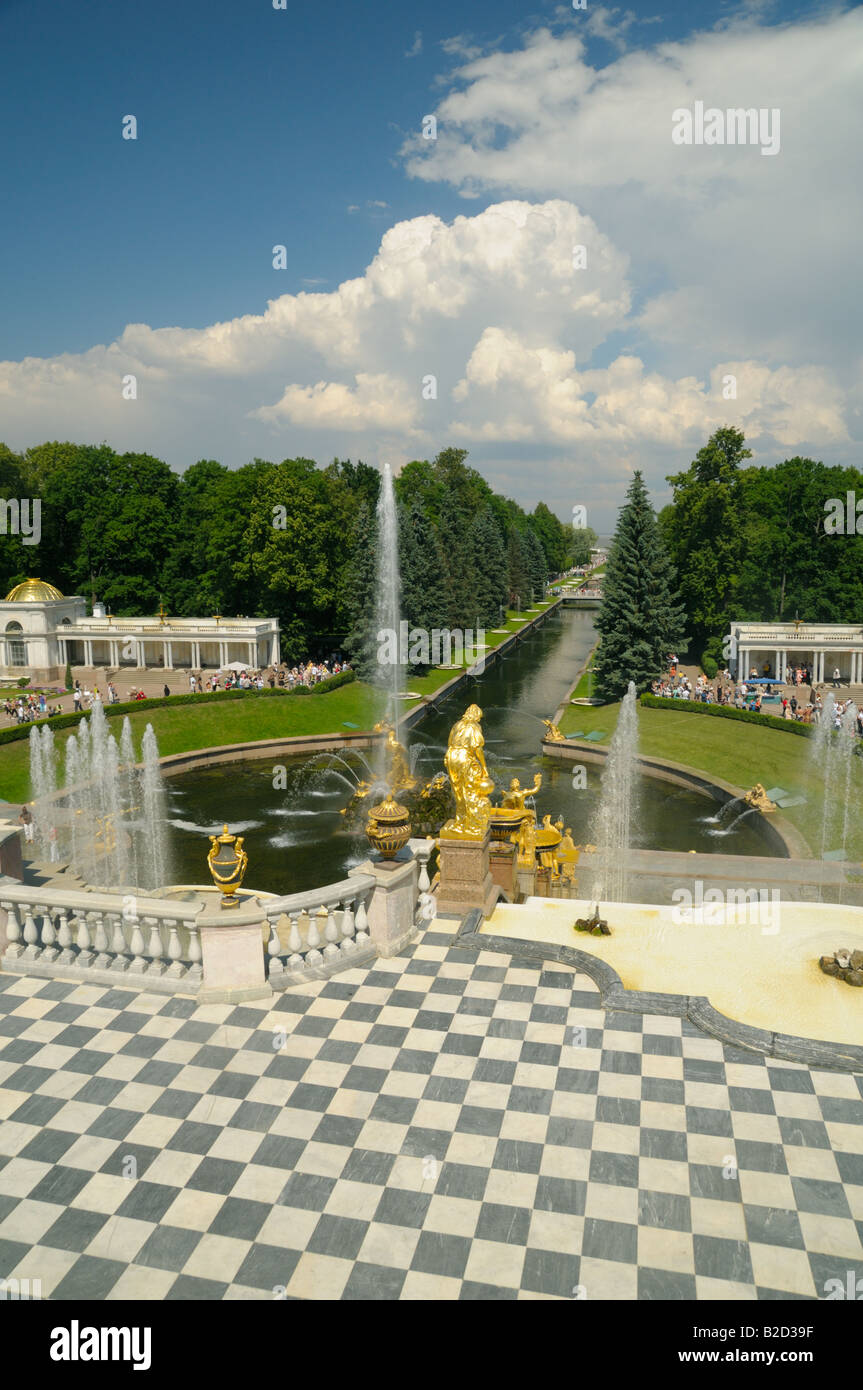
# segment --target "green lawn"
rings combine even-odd
[[[782,812],[805,838],[816,855],[821,847],[822,785],[812,766],[810,741],[796,735],[751,724],[704,715],[638,707],[639,748],[642,753],[689,766],[746,789],[759,782],[766,788],[779,786],[808,797],[808,803]],[[607,747],[617,721],[620,704],[601,706],[568,706],[559,724],[562,732],[602,730],[607,736],[598,746]],[[854,856],[863,856],[863,827],[855,815],[848,835]],[[852,765],[858,805],[863,803],[863,759],[855,758]]]
[[[382,715],[385,700],[381,692],[360,682],[353,682],[320,695],[240,700],[161,707],[129,715],[137,745],[148,722],[153,724],[162,756],[225,744],[314,734],[354,732],[345,728],[346,723],[368,731]],[[0,746],[0,797],[14,803],[29,798],[29,744],[27,739]],[[58,747],[63,748],[71,729],[54,732]],[[108,721],[113,732],[119,737],[121,720]]]

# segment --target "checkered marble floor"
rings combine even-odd
[[[456,922],[440,919],[400,957],[290,991],[270,1005],[195,1005],[194,1001],[92,986],[0,975],[0,1277],[41,1279],[43,1296],[55,1299],[823,1299],[827,1280],[863,1279],[863,1077],[785,1064],[724,1046],[680,1019],[604,1012],[592,982],[568,969],[453,946]]]

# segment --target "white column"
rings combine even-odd
[[[200,669],[200,643],[197,641],[193,641],[191,645],[192,657],[192,665],[193,669]]]
[[[256,643],[251,640],[248,644],[248,654],[249,665],[253,668],[257,665],[256,652]]]
[[[172,648],[172,644],[170,640],[164,640],[164,667],[166,670],[173,669]]]
[[[278,665],[279,657],[279,651],[278,634],[274,633],[272,638],[271,653],[271,664],[275,666]]]
[[[784,683],[785,680],[785,674],[788,663],[787,650],[783,650],[780,654],[781,665],[780,678]]]
[[[225,641],[219,641],[219,656],[220,668],[224,669],[228,665],[227,644]]]
[[[138,669],[144,669],[146,666],[145,647],[143,641],[138,640],[136,643],[136,657]]]
[[[84,645],[85,651],[85,666],[89,668],[93,668],[93,646],[92,639],[85,639]]]

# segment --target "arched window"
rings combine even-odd
[[[7,624],[6,630],[7,664],[11,666],[27,667],[27,647],[22,637],[18,636],[23,630],[20,623],[13,621]]]

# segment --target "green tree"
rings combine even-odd
[[[350,552],[345,571],[343,606],[347,629],[343,645],[351,660],[352,665],[362,679],[371,680],[377,674],[375,620],[376,556],[376,528],[375,513],[368,501],[362,501],[359,506],[352,530]]]
[[[509,534],[507,546],[507,559],[509,594],[510,604],[523,608],[528,606],[530,583],[530,576],[527,564],[524,545],[521,534],[517,528],[513,527]]]
[[[572,528],[572,540],[570,550],[570,563],[574,566],[584,567],[589,563],[591,549],[598,545],[598,537],[596,531],[587,525],[583,527]]]
[[[453,602],[446,562],[435,528],[431,524],[418,497],[407,507],[399,507],[399,538],[402,593],[402,614],[411,629],[422,629],[431,644],[433,631],[447,629]],[[413,665],[411,670],[422,671],[428,667]]]
[[[635,472],[620,514],[606,569],[602,603],[595,625],[602,638],[594,665],[594,689],[607,703],[621,699],[631,679],[639,692],[646,690],[662,669],[668,653],[681,643],[685,613],[675,598],[675,572],[659,533],[657,521],[639,470]]]
[[[508,580],[507,557],[501,532],[490,505],[474,518],[471,533],[475,581],[475,606],[480,625],[490,628],[497,626],[500,621],[500,609],[508,603]]]
[[[742,547],[739,468],[742,460],[752,456],[741,430],[728,426],[717,429],[686,471],[667,478],[673,489],[673,515],[664,517],[662,529],[679,575],[680,592],[687,615],[688,629],[697,651],[707,650],[716,655],[712,648],[721,643],[735,601]]]
[[[533,529],[529,526],[524,529],[523,536],[526,548],[526,559],[530,583],[531,596],[534,601],[538,601],[544,597],[545,588],[548,572],[546,558],[541,544]]]

